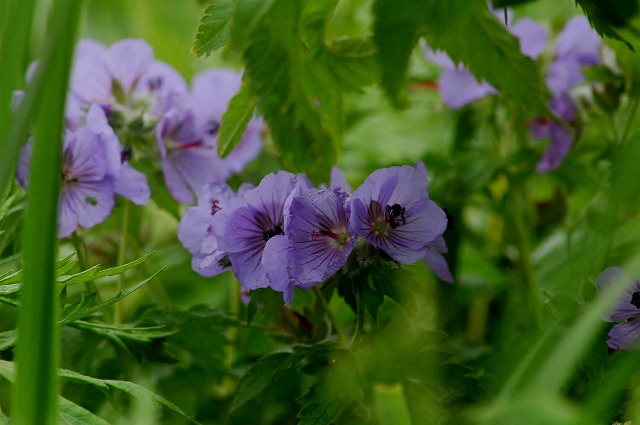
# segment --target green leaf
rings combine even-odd
[[[127,325],[110,325],[81,321],[76,321],[68,325],[72,327],[94,333],[106,339],[115,345],[133,356],[140,361],[144,359],[169,363],[175,362],[175,358],[168,353],[165,348],[165,341],[167,337],[178,332],[176,329],[169,329],[163,325],[146,327],[139,327]]]
[[[238,390],[230,409],[231,413],[243,405],[257,396],[281,376],[287,370],[291,367],[290,361],[291,353],[286,353],[282,352],[265,356],[256,361],[247,371],[243,376],[238,384]]]
[[[305,394],[296,400],[302,407],[298,414],[299,425],[328,425],[334,423],[340,414],[355,401],[362,397],[356,359],[344,351],[335,355],[321,374],[317,383]]]
[[[111,387],[117,389],[130,395],[141,398],[149,398],[166,407],[172,411],[182,416],[192,423],[199,424],[193,417],[189,415],[177,406],[159,395],[135,383],[126,381],[110,380],[104,380],[105,383]]]
[[[146,284],[162,271],[164,267],[148,278],[131,287],[120,292],[113,297],[94,305],[87,305],[87,303],[83,303],[81,308],[77,308],[72,311],[60,321],[61,326],[86,317],[121,300],[137,290]]]
[[[246,46],[250,36],[254,31],[264,16],[271,8],[276,0],[236,0],[231,25],[231,29],[227,46],[227,51],[231,48],[238,50],[243,50]]]
[[[235,147],[240,141],[246,129],[247,125],[253,116],[255,107],[256,99],[255,95],[249,90],[246,84],[242,84],[241,88],[230,101],[227,109],[223,115],[217,143],[218,155],[224,159]]]
[[[541,115],[550,116],[548,105],[549,93],[534,61],[521,53],[518,39],[509,33],[506,28],[490,11],[485,2],[460,0],[453,0],[445,2],[437,0],[413,0],[415,13],[421,15],[422,32],[431,48],[444,50],[455,63],[462,62],[478,78],[484,79],[506,97]]]
[[[616,28],[625,26],[631,18],[638,14],[638,4],[637,0],[576,0],[576,3],[580,4],[593,28],[602,36],[605,36],[622,41],[633,51],[633,46],[617,32]]]
[[[60,421],[64,424],[73,425],[109,425],[109,422],[106,421],[74,403],[60,396],[58,405]]]
[[[374,41],[378,50],[378,60],[381,70],[381,78],[380,83],[385,92],[395,106],[400,107],[406,106],[407,102],[403,88],[410,57],[419,38],[420,14],[419,9],[427,7],[424,1],[418,0],[376,0],[373,6],[374,24]]]
[[[205,10],[200,22],[196,39],[191,50],[199,57],[203,56],[208,57],[211,53],[220,48],[225,44],[229,31],[230,20],[233,12],[233,0],[212,0]]]
[[[257,105],[267,122],[275,145],[279,150],[284,168],[294,172],[306,172],[314,181],[328,181],[330,167],[336,162],[341,147],[343,127],[342,116],[342,95],[336,88],[325,84],[322,80],[314,77],[313,67],[329,67],[330,64],[316,61],[318,49],[324,49],[322,42],[322,25],[311,19],[307,22],[311,27],[302,27],[303,9],[302,0],[274,0],[272,8],[263,14],[256,24],[244,56],[246,64],[245,75],[250,88],[258,97]],[[324,11],[324,20],[329,19],[330,7]],[[318,13],[317,7],[312,9],[314,16]]]

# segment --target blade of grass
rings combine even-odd
[[[61,0],[53,3],[47,30],[47,39],[43,46],[43,52],[55,52],[50,69],[47,73],[47,89],[42,92],[36,116],[36,134],[30,168],[30,178],[28,196],[28,206],[23,234],[24,283],[20,299],[21,308],[18,313],[18,335],[16,384],[13,400],[15,424],[56,424],[58,419],[57,372],[57,342],[55,276],[55,264],[57,244],[57,221],[63,117],[71,61],[80,14],[81,0]],[[38,73],[42,76],[44,71],[40,69]]]
[[[17,156],[17,149],[9,144],[5,143],[5,136],[12,122],[11,102],[13,91],[22,87],[24,81],[28,58],[28,49],[30,42],[31,29],[36,0],[8,0],[3,7],[3,12],[8,13],[0,18],[0,25],[3,25],[0,41],[0,101],[0,156],[3,160],[0,166],[0,192],[4,191],[6,187]],[[11,155],[12,149],[16,153]]]

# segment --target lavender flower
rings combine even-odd
[[[351,223],[356,233],[364,238],[374,246],[383,250],[393,259],[403,264],[410,264],[424,257],[428,243],[432,242],[445,230],[447,221],[444,211],[428,198],[427,189],[427,171],[420,161],[416,167],[405,166],[380,169],[371,174],[353,195],[351,210]]]
[[[77,229],[78,225],[89,228],[103,221],[110,215],[114,205],[113,180],[108,171],[108,167],[104,157],[109,157],[108,148],[99,137],[84,126],[74,131],[67,131],[64,136],[63,143],[59,213],[59,220],[58,237],[63,238],[69,236]],[[22,152],[17,171],[18,180],[23,188],[27,188],[27,168],[30,161],[31,141],[29,141]]]
[[[640,280],[634,280],[622,269],[618,267],[610,267],[602,272],[597,279],[597,285],[601,291],[617,280],[624,279],[629,282],[628,286],[623,294],[611,311],[606,314],[604,320],[608,322],[618,322],[610,331],[607,343],[610,348],[617,350],[628,350],[640,347]]]
[[[290,173],[282,171],[276,174],[270,174],[265,177],[256,188],[247,190],[241,198],[231,199],[225,208],[214,215],[212,225],[213,233],[217,239],[219,248],[228,253],[235,275],[243,286],[249,289],[253,289],[270,286],[266,270],[262,263],[263,253],[268,241],[276,236],[285,234],[286,227],[284,214],[285,204],[297,184],[296,177]],[[276,259],[283,269],[288,265],[286,257]]]
[[[578,116],[576,108],[570,96],[570,90],[584,81],[582,67],[599,63],[602,41],[595,31],[591,28],[586,17],[582,16],[577,16],[568,21],[556,42],[556,58],[550,67],[546,77],[546,82],[553,96],[549,105],[552,112],[558,117],[575,127],[575,122]],[[545,119],[537,118],[532,127],[532,136],[537,139],[548,138],[550,143],[538,163],[536,170],[541,173],[552,171],[558,168],[572,147],[574,141],[571,133],[566,127],[559,123]]]
[[[218,130],[222,120],[222,116],[226,110],[230,100],[240,88],[241,82],[241,75],[234,71],[227,69],[217,69],[203,72],[197,75],[192,82],[191,87],[198,128],[203,135],[205,142],[215,146],[218,138]],[[223,161],[225,168],[225,178],[242,170],[246,164],[256,158],[261,149],[261,133],[263,125],[261,119],[253,118],[248,124],[240,142]]]
[[[474,101],[485,97],[490,94],[496,94],[497,90],[483,80],[479,81],[470,71],[461,64],[456,65],[445,53],[432,50],[429,46],[425,46],[425,53],[427,57],[443,69],[438,85],[442,99],[447,106],[458,109]],[[509,31],[519,39],[522,53],[535,60],[544,50],[548,36],[546,29],[530,19],[525,18],[519,20],[513,25],[508,24]],[[492,11],[501,20],[502,11]],[[509,13],[508,21],[512,20]]]
[[[193,270],[202,275],[208,277],[216,275],[229,269],[231,264],[226,253],[218,247],[217,239],[212,230],[213,218],[216,213],[227,207],[228,202],[237,196],[225,182],[217,181],[206,185],[201,189],[198,195],[198,205],[187,209],[181,219],[178,230],[178,237],[183,246],[193,254],[192,265]]]
[[[184,203],[193,203],[195,193],[209,182],[216,180],[224,180],[227,176],[226,170],[222,160],[217,156],[214,145],[205,141],[202,134],[196,130],[196,121],[194,113],[190,109],[182,110],[173,109],[166,114],[158,125],[156,130],[157,144],[161,154],[165,181],[170,192],[177,201]]]
[[[434,241],[427,244],[426,249],[427,247],[423,260],[432,272],[436,274],[439,278],[448,283],[453,283],[453,277],[449,269],[447,262],[442,254],[447,253],[448,250],[444,239],[442,236],[438,236]]]
[[[290,207],[286,234],[291,242],[293,249],[291,256],[295,265],[292,275],[294,279],[302,284],[313,284],[325,281],[345,264],[353,248],[356,236],[350,228],[349,221],[350,213],[349,196],[341,188],[333,188],[307,192],[293,198]]]

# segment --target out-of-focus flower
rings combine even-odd
[[[447,263],[443,255],[448,251],[445,240],[442,236],[438,236],[434,241],[427,244],[426,249],[427,247],[423,260],[432,272],[442,280],[449,283],[453,283],[453,277],[450,271]]]
[[[456,65],[444,52],[434,51],[426,44],[425,51],[427,58],[443,68],[438,85],[444,103],[451,108],[459,108],[488,95],[497,93],[496,89],[483,80],[479,81],[470,71],[461,64]],[[512,25],[510,15],[508,21],[508,30],[519,39],[522,53],[535,59],[544,51],[548,37],[547,30],[536,22],[526,18],[520,19]],[[492,11],[500,20],[503,11]]]
[[[217,155],[214,145],[205,141],[201,133],[197,131],[195,117],[192,111],[187,109],[182,111],[173,109],[163,117],[156,130],[157,143],[161,154],[165,181],[170,192],[177,201],[190,204],[194,202],[194,194],[207,183],[216,180],[224,180],[227,176],[223,161]]]
[[[617,350],[628,350],[640,347],[640,280],[635,280],[622,269],[618,267],[610,267],[605,270],[598,276],[596,281],[599,289],[602,291],[611,284],[621,279],[627,280],[628,285],[624,293],[612,309],[607,313],[603,319],[608,322],[618,322],[610,331],[607,343],[610,348]]]
[[[576,16],[567,22],[563,30],[559,35],[556,42],[556,58],[549,68],[546,78],[546,83],[553,96],[549,105],[552,112],[575,129],[575,122],[578,116],[576,108],[570,95],[570,90],[574,87],[583,82],[585,78],[582,72],[583,67],[600,63],[600,52],[602,48],[602,41],[595,31],[591,28],[586,17],[582,16]],[[541,173],[555,170],[562,162],[570,150],[574,143],[571,131],[560,123],[539,117],[534,122],[531,129],[533,137],[537,139],[549,139],[550,143],[537,164],[536,170]]]
[[[231,265],[227,253],[220,249],[212,228],[213,218],[215,214],[225,208],[230,200],[237,196],[225,182],[217,181],[206,185],[198,193],[198,205],[187,209],[181,219],[178,230],[178,237],[183,246],[193,254],[192,265],[193,270],[202,275],[208,277],[216,275],[230,269]]]
[[[183,97],[180,102],[174,101],[174,107],[165,113],[156,130],[157,141],[162,157],[165,180],[170,192],[178,202],[192,203],[194,194],[206,183],[216,180],[224,180],[243,169],[247,163],[255,158],[261,149],[261,137],[262,121],[258,119],[251,119],[240,142],[224,160],[217,155],[218,132],[221,122],[222,116],[226,110],[230,99],[240,87],[240,75],[230,70],[223,69],[204,72],[195,77],[189,94]]]
[[[262,260],[266,245],[274,237],[285,234],[286,227],[284,210],[287,200],[297,184],[296,176],[283,170],[275,174],[270,174],[265,177],[256,188],[247,190],[241,198],[231,199],[223,209],[214,215],[212,226],[213,232],[217,239],[219,248],[228,253],[235,274],[239,281],[245,288],[252,289],[267,287],[270,283]],[[278,256],[273,260],[278,262],[278,267],[286,268],[288,264],[288,258],[284,256]]]
[[[427,249],[426,245],[434,240],[445,231],[447,221],[444,211],[428,198],[428,186],[426,169],[420,161],[416,167],[407,166],[384,168],[373,172],[353,194],[351,210],[351,225],[357,234],[361,236],[374,246],[383,250],[393,259],[403,264],[410,264],[424,257]]]

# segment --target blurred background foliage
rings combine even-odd
[[[624,42],[608,38],[605,43],[615,52],[625,88],[615,108],[591,107],[579,142],[556,172],[538,175],[533,169],[546,143],[520,139],[535,111],[524,108],[514,98],[488,97],[456,111],[446,107],[432,84],[440,72],[414,43],[407,48],[406,69],[371,69],[394,84],[370,85],[339,94],[343,131],[333,144],[317,139],[321,149],[306,159],[302,149],[286,159],[288,145],[269,139],[261,157],[230,182],[235,187],[245,180],[257,184],[264,174],[279,169],[281,162],[337,162],[354,186],[377,168],[423,161],[429,171],[429,194],[449,215],[447,259],[456,279],[452,286],[439,281],[422,263],[396,270],[374,270],[397,294],[373,291],[365,333],[346,348],[332,341],[323,307],[311,292],[297,291],[291,309],[283,308],[281,295],[268,290],[254,291],[249,306],[240,303],[240,288],[231,273],[205,279],[191,270],[191,257],[176,238],[178,219],[185,208],[157,197],[149,205],[132,210],[128,261],[153,251],[151,258],[126,272],[128,288],[161,270],[146,286],[119,302],[122,322],[138,329],[106,329],[76,321],[60,328],[60,367],[99,379],[137,382],[180,407],[159,410],[142,389],[123,393],[123,384],[87,383],[88,379],[63,379],[60,389],[65,398],[113,424],[188,423],[180,409],[202,424],[464,424],[605,424],[630,419],[639,424],[637,352],[614,352],[607,350],[605,325],[600,319],[608,303],[597,295],[594,278],[609,265],[625,265],[632,275],[640,276],[640,225],[637,165],[640,161],[640,135],[634,104],[639,95],[640,59]],[[220,49],[201,59],[190,51],[208,0],[91,0],[84,5],[79,38],[93,38],[108,45],[125,38],[144,38],[157,55],[189,79],[202,70],[224,66],[240,70],[249,58],[231,49]],[[375,25],[372,7],[398,7],[410,12],[419,1],[340,0],[324,36],[328,39],[370,36]],[[24,194],[14,187],[0,200],[0,276],[20,267],[20,229],[24,219]],[[118,207],[107,221],[82,233],[89,265],[116,266],[122,209]],[[501,5],[516,5],[514,16],[533,18],[556,34],[570,17],[583,12],[571,1],[497,1]],[[599,8],[605,2],[580,0],[596,27],[640,49],[637,12],[618,19]],[[321,289],[348,335],[354,334],[356,314],[338,294],[338,282],[330,280]],[[15,327],[15,294],[0,294],[0,344]],[[95,280],[103,301],[117,295],[116,277],[108,276]],[[83,305],[83,285],[66,288],[62,305]],[[44,38],[46,0],[35,13],[34,40]],[[9,383],[1,382],[0,403],[3,412],[10,411]],[[60,243],[59,259],[77,251],[70,239]],[[13,360],[12,344],[5,344],[0,355],[3,360]],[[456,1],[444,7],[458,8],[483,2]],[[514,133],[505,131],[512,116],[519,116]],[[543,92],[526,95],[544,106]],[[94,416],[87,416],[84,423],[102,423]],[[505,68],[492,71],[495,75],[512,72]],[[311,175],[320,183],[323,169]],[[237,2],[258,8],[260,2]],[[388,75],[403,74],[397,81]]]

